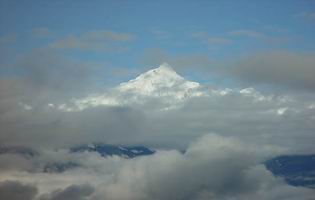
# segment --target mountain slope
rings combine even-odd
[[[168,64],[164,63],[158,67],[150,70],[127,82],[122,83],[104,93],[90,95],[81,99],[74,99],[71,106],[64,104],[58,106],[59,109],[69,111],[83,110],[87,108],[94,107],[102,105],[107,106],[118,106],[144,103],[151,100],[158,100],[161,105],[159,109],[167,109],[178,106],[182,102],[192,97],[205,95],[205,92],[203,92],[199,83],[186,80],[175,72]]]
[[[136,93],[141,95],[154,96],[170,96],[175,95],[179,100],[192,93],[192,91],[200,86],[199,83],[187,81],[182,77],[175,72],[167,63],[165,63],[155,69],[150,70],[140,75],[136,78],[125,83],[123,83],[118,86],[118,90],[122,92],[129,92]]]
[[[143,146],[119,146],[106,144],[96,143],[92,143],[94,144],[83,145],[72,148],[71,147],[71,152],[86,152],[84,151],[92,152],[96,152],[100,154],[100,155],[104,157],[109,156],[119,156],[127,158],[132,158],[140,156],[151,155],[155,153],[155,151]]]
[[[279,156],[269,160],[265,163],[266,168],[271,171],[274,175],[282,177],[291,185],[296,186],[301,186],[315,188],[315,155],[285,155],[283,156]]]
[[[206,85],[200,85],[199,83],[187,80],[175,72],[168,64],[164,63],[158,67],[150,70],[140,75],[134,79],[122,83],[117,86],[98,93],[91,94],[82,98],[74,98],[66,101],[69,103],[63,103],[58,105],[52,104],[47,104],[48,107],[68,112],[81,111],[90,108],[101,106],[115,107],[116,106],[124,106],[149,110],[152,111],[154,110],[163,111],[176,109],[181,107],[192,98],[201,97],[210,97],[208,99],[218,104],[230,97],[251,103],[265,102],[271,108],[267,111],[278,115],[282,115],[289,111],[292,105],[289,98],[285,96],[265,95],[262,94],[253,88],[233,89],[226,88],[224,89],[217,89],[211,88]],[[305,109],[303,108],[298,108],[292,110]]]

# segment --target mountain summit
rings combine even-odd
[[[195,89],[199,87],[199,83],[187,81],[173,70],[171,66],[166,63],[164,63],[157,68],[152,69],[140,75],[136,78],[125,83],[121,83],[118,88],[122,92],[134,92],[142,95],[155,96],[163,96],[167,95],[171,93],[176,93],[177,97],[181,98],[190,90]]]
[[[94,107],[102,105],[105,106],[117,106],[135,104],[143,104],[148,100],[153,98],[166,107],[160,109],[167,109],[178,106],[178,104],[191,97],[204,95],[199,83],[186,80],[175,72],[171,66],[166,63],[164,63],[156,68],[150,70],[127,82],[122,83],[104,93],[91,95],[81,99],[74,99],[72,103],[75,106],[70,107],[67,105],[63,104],[58,108],[67,111],[76,111],[85,109],[89,107]]]

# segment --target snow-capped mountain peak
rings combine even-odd
[[[172,90],[178,90],[186,91],[197,88],[199,87],[199,83],[187,81],[173,70],[171,66],[166,63],[164,63],[157,68],[152,69],[140,75],[136,78],[127,82],[120,84],[118,88],[121,92],[136,92],[143,95],[163,96],[163,93],[167,92],[168,93]]]
[[[145,73],[143,74],[150,74],[150,73],[162,75],[174,75],[181,78],[175,71],[168,63],[164,63],[162,64],[158,67],[154,69],[152,69]]]
[[[190,81],[188,81],[174,71],[171,66],[166,63],[164,63],[156,68],[150,70],[127,82],[122,83],[104,93],[90,95],[87,97],[80,99],[74,99],[72,103],[74,106],[70,107],[65,104],[61,105],[60,109],[67,111],[74,111],[83,110],[89,107],[94,107],[102,105],[107,106],[114,106],[145,103],[149,98],[156,98],[164,107],[160,109],[170,109],[178,106],[186,99],[196,96],[201,96],[205,95],[201,88],[199,83]]]

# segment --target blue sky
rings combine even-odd
[[[234,60],[258,52],[265,52],[277,50],[293,51],[299,53],[314,53],[315,44],[315,2],[311,0],[248,1],[250,0],[232,1],[227,0],[219,1],[128,1],[124,0],[114,1],[94,1],[90,2],[82,1],[10,1],[0,0],[0,46],[2,63],[9,63],[22,56],[41,49],[52,50],[70,59],[123,69],[133,69],[138,72],[143,68],[159,64],[165,59],[165,61],[173,60],[179,57],[200,57],[215,61],[209,68],[216,67],[216,61]],[[194,70],[190,70],[192,76]],[[194,67],[189,64],[190,69]]]

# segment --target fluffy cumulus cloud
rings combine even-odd
[[[192,142],[184,153],[174,150],[159,150],[155,155],[128,159],[114,156],[105,158],[91,152],[69,154],[68,152],[50,152],[57,157],[67,157],[78,163],[80,167],[61,173],[51,173],[16,171],[11,173],[1,173],[1,180],[5,179],[9,180],[18,179],[23,183],[5,181],[0,186],[3,195],[14,195],[12,191],[18,188],[32,199],[46,200],[81,199],[99,200],[106,199],[114,200],[135,199],[234,199],[312,199],[314,191],[310,189],[288,186],[282,179],[276,178],[259,163],[267,156],[269,150],[261,151],[234,138],[221,136],[213,134],[207,134]]]
[[[37,193],[37,189],[35,186],[27,184],[24,184],[17,181],[2,181],[4,182],[0,182],[0,199],[20,200],[23,199],[27,200],[31,200],[34,199],[34,198]]]
[[[248,168],[255,163],[254,159],[250,158],[252,153],[242,148],[236,141],[219,137],[215,135],[208,135],[201,138],[191,145],[184,154],[175,151],[159,152],[151,158],[143,159],[135,163],[127,163],[127,165],[122,167],[118,174],[115,182],[110,185],[104,193],[105,197],[112,199],[195,199],[207,193],[209,197],[218,198],[232,196],[249,193],[256,190],[256,178],[242,172]],[[246,155],[247,159],[242,156]]]
[[[3,117],[1,129],[2,129],[1,140],[9,144],[51,146],[72,146],[78,144],[98,141],[116,144],[145,144],[150,146],[167,148],[172,147],[184,149],[192,139],[209,132],[215,132],[226,136],[233,135],[258,145],[265,144],[274,145],[292,151],[312,152],[312,141],[314,125],[312,122],[314,117],[314,102],[306,101],[302,103],[297,99],[286,96],[264,95],[251,88],[239,90],[214,90],[206,88],[201,95],[188,99],[173,99],[169,96],[151,98],[139,95],[134,99],[112,94],[93,98],[89,98],[79,101],[78,105],[66,104],[45,104],[37,110],[33,109],[29,110],[22,106],[17,105],[16,113],[7,112],[7,118]],[[115,103],[114,107],[110,105],[106,98],[111,98]],[[84,110],[74,110],[83,106]]]
[[[60,190],[56,190],[49,194],[45,194],[40,197],[39,199],[42,200],[83,200],[87,199],[88,196],[92,194],[94,189],[89,185],[71,185],[63,190],[59,189]]]

